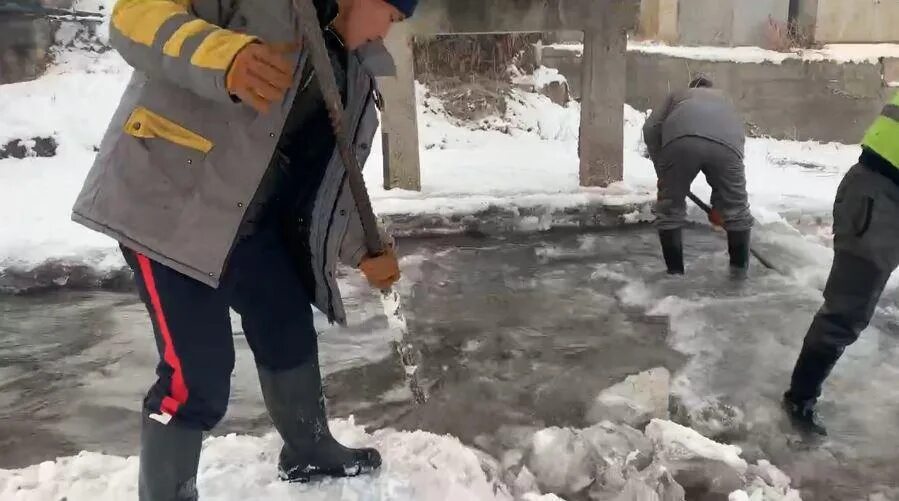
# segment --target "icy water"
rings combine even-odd
[[[899,330],[895,289],[890,289],[873,325],[840,363],[827,387],[822,409],[833,436],[824,442],[804,442],[788,431],[777,405],[810,318],[821,301],[815,286],[827,267],[808,272],[816,278],[804,282],[755,267],[751,281],[738,286],[727,279],[723,239],[699,227],[686,233],[688,277],[670,278],[663,274],[654,231],[645,227],[594,234],[563,233],[499,238],[460,237],[400,242],[405,276],[403,283],[411,330],[424,355],[423,377],[433,397],[424,407],[412,403],[388,344],[392,338],[377,302],[356,277],[346,277],[352,328],[343,331],[322,325],[321,348],[332,417],[353,414],[364,424],[449,433],[496,456],[515,444],[516,431],[550,425],[585,427],[585,410],[596,393],[631,373],[663,365],[674,372],[675,406],[689,413],[717,401],[745,412],[745,421],[720,437],[743,446],[749,459],[768,458],[791,475],[806,500],[867,500],[871,494],[899,488]],[[146,313],[132,292],[67,292],[0,299],[0,468],[19,467],[86,449],[123,455],[136,452],[139,400],[152,379],[155,356]],[[250,353],[235,321],[237,356],[230,411],[218,432],[262,433],[271,429],[263,410]],[[768,257],[786,269],[803,263],[802,253],[767,245]]]

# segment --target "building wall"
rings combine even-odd
[[[816,0],[815,40],[822,43],[881,42],[899,42],[899,0]]]
[[[749,45],[764,46],[768,44],[766,28],[770,19],[781,25],[788,24],[792,2],[797,21],[820,43],[899,43],[899,0],[698,0],[697,0],[641,0],[640,31],[643,37],[678,44],[732,46]]]
[[[678,28],[677,24],[679,4],[678,0],[642,0],[640,6],[639,34],[645,38],[650,38],[665,42],[674,43],[678,41]]]
[[[745,45],[765,46],[767,39],[767,27],[770,19],[785,25],[789,18],[790,0],[642,0],[640,17],[641,33],[643,37],[673,43],[688,45],[738,46]]]
[[[680,0],[679,4],[677,24],[679,37],[678,42],[684,45],[719,45],[724,46],[733,45],[733,35],[734,17],[733,0]]]
[[[789,10],[790,4],[789,0],[734,0],[733,5],[733,28],[732,45],[739,46],[749,45],[764,46],[768,43],[768,26],[772,22],[785,26],[789,19]]]

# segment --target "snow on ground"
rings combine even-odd
[[[209,438],[204,443],[197,485],[202,499],[213,501],[242,501],[250,499],[264,499],[274,501],[299,499],[328,501],[385,500],[408,501],[439,500],[512,500],[504,487],[487,477],[477,454],[452,437],[422,432],[399,432],[385,429],[368,434],[351,419],[331,421],[332,430],[338,439],[351,446],[373,446],[381,451],[385,463],[377,474],[351,479],[329,480],[304,485],[283,483],[277,479],[276,464],[282,440],[275,434],[258,437],[232,435]],[[0,499],[7,501],[44,501],[62,499],[70,501],[123,501],[136,499],[138,461],[136,457],[124,458],[83,451],[77,456],[50,461],[19,470],[0,470]]]
[[[817,49],[793,49],[789,52],[780,52],[753,46],[725,47],[713,46],[683,46],[669,45],[654,41],[643,41],[629,40],[628,51],[659,54],[687,59],[722,62],[753,63],[766,63],[781,64],[788,60],[812,62],[858,63],[877,64],[883,58],[899,58],[899,44],[886,43],[874,44],[829,44]],[[576,52],[580,55],[583,51],[583,45],[575,43],[545,45],[554,49]]]
[[[50,158],[0,159],[0,198],[3,209],[0,219],[0,270],[9,267],[31,268],[50,259],[74,259],[96,267],[120,266],[118,259],[108,260],[115,248],[111,240],[71,223],[69,216],[71,207],[95,155],[95,151],[131,72],[114,51],[99,55],[74,51],[65,53],[58,64],[39,80],[0,86],[0,109],[4,110],[0,131],[0,145],[17,138],[54,137],[59,145],[56,156]]]
[[[652,420],[645,434],[627,426],[604,422],[587,429],[548,428],[535,433],[528,451],[509,454],[528,464],[508,465],[507,475],[517,470],[510,488],[496,477],[500,464],[485,454],[466,447],[454,438],[421,431],[407,432],[383,429],[370,434],[350,420],[332,420],[331,429],[340,441],[354,447],[377,447],[385,459],[381,469],[373,474],[350,479],[326,479],[307,484],[288,484],[277,480],[276,462],[282,442],[275,432],[262,437],[231,435],[207,438],[204,442],[198,477],[199,498],[212,501],[242,501],[247,499],[290,500],[454,501],[458,500],[497,501],[550,501],[565,500],[556,493],[584,493],[586,489],[602,498],[629,501],[647,500],[638,493],[655,492],[667,500],[684,501],[683,490],[671,477],[672,473],[703,478],[711,490],[726,495],[732,490],[729,485],[748,490],[759,501],[799,501],[798,493],[789,488],[790,478],[765,460],[750,466],[742,457],[738,447],[717,443],[670,421]],[[85,451],[75,456],[60,458],[17,470],[0,470],[0,499],[11,501],[44,501],[60,499],[71,501],[123,501],[137,498],[138,457],[126,458]]]

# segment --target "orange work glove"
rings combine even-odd
[[[375,257],[367,256],[363,258],[360,265],[360,269],[367,279],[371,286],[382,291],[389,288],[400,278],[400,272],[398,262],[395,251],[392,247],[388,247],[384,253]]]
[[[708,219],[710,223],[714,226],[719,227],[724,227],[724,221],[722,216],[717,209],[712,209],[708,215]]]
[[[247,45],[237,53],[226,76],[226,85],[229,92],[261,113],[267,112],[271,104],[282,101],[292,82],[293,64],[284,56],[299,49],[296,44],[284,44],[276,46],[258,42],[254,42]]]

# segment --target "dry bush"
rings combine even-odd
[[[428,85],[431,94],[443,101],[446,113],[461,120],[473,122],[486,117],[504,114],[506,107],[505,98],[511,87],[509,68],[513,66],[532,71],[523,61],[533,61],[533,44],[540,38],[540,34],[497,34],[493,35],[449,35],[415,39],[414,45],[414,60],[416,79]]]
[[[811,31],[794,20],[786,23],[775,20],[770,15],[765,26],[765,47],[763,48],[780,52],[789,52],[793,49],[802,48],[813,48],[816,46]]]
[[[421,80],[427,83],[430,79],[451,77],[466,81],[475,81],[485,79],[508,80],[508,68],[512,65],[519,65],[524,60],[532,60],[533,45],[539,38],[540,34],[495,34],[493,35],[450,35],[425,38],[416,38],[414,46],[416,75]]]

